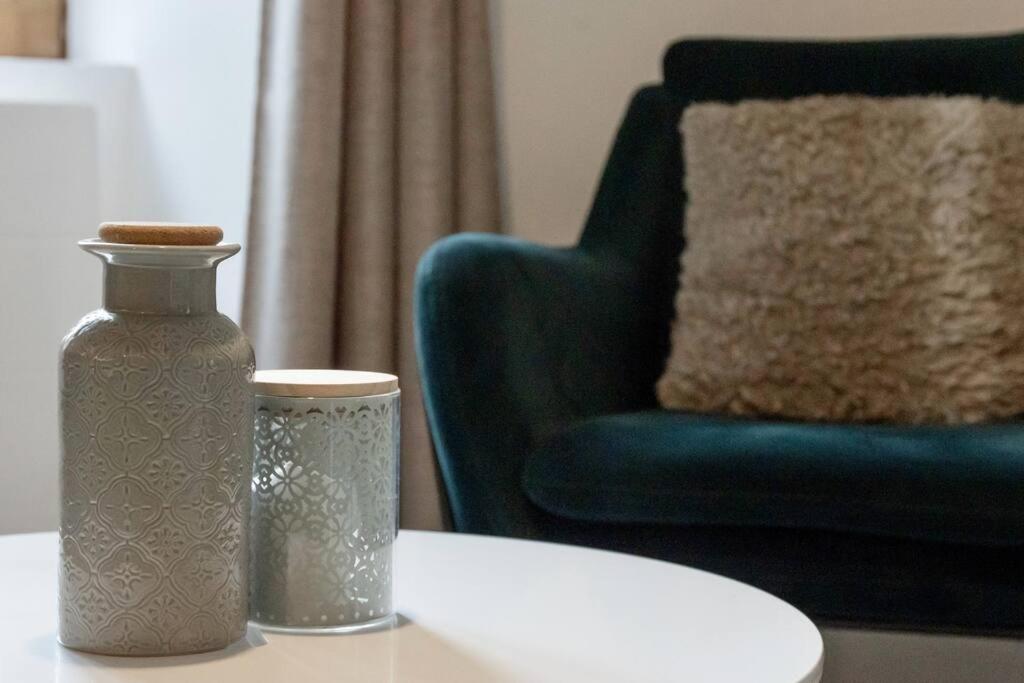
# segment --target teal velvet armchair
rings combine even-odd
[[[975,94],[1024,103],[1024,35],[838,43],[689,40],[672,45],[664,57],[664,82],[638,90],[624,117],[578,246],[546,248],[504,236],[465,234],[442,240],[425,255],[418,271],[415,305],[418,350],[427,412],[456,531],[523,537],[596,546],[680,562],[740,579],[777,594],[822,621],[937,630],[1020,631],[1024,625],[1024,424],[1010,423],[976,426],[827,425],[666,412],[657,407],[653,388],[665,361],[677,279],[685,201],[678,124],[682,109],[694,101],[793,97],[816,93],[857,93],[871,95]]]

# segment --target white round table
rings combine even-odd
[[[57,539],[53,533],[0,536],[0,681],[23,683],[42,681],[105,683],[122,681],[211,683],[389,681],[494,683],[508,681],[604,682],[685,681],[810,683],[820,680],[823,650],[821,637],[814,625],[796,609],[762,591],[722,577],[681,566],[609,552],[551,544],[457,534],[403,531],[399,535],[396,562],[396,598],[400,624],[395,629],[353,635],[303,636],[263,633],[251,625],[246,638],[223,651],[182,657],[124,658],[89,655],[62,648],[55,640]]]

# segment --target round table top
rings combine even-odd
[[[458,682],[686,681],[815,683],[821,676],[823,644],[816,627],[796,609],[764,592],[735,581],[679,565],[604,551],[544,543],[447,533],[403,531],[397,536],[395,589],[399,623],[394,629],[350,635],[288,635],[265,632],[250,624],[246,638],[220,652],[175,657],[127,658],[91,655],[66,649],[55,642],[57,541],[55,533],[0,536],[0,681],[123,682],[252,683],[262,681],[375,681]]]

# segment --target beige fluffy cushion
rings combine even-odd
[[[663,406],[677,409],[835,421],[976,422],[1024,413],[1024,107],[970,97],[869,98],[816,96],[789,101],[748,101],[733,105],[710,103],[688,107],[682,121],[688,201],[685,248],[670,357],[656,390]]]

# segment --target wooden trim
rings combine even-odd
[[[0,0],[0,55],[27,57],[60,58],[65,57],[65,0]]]

